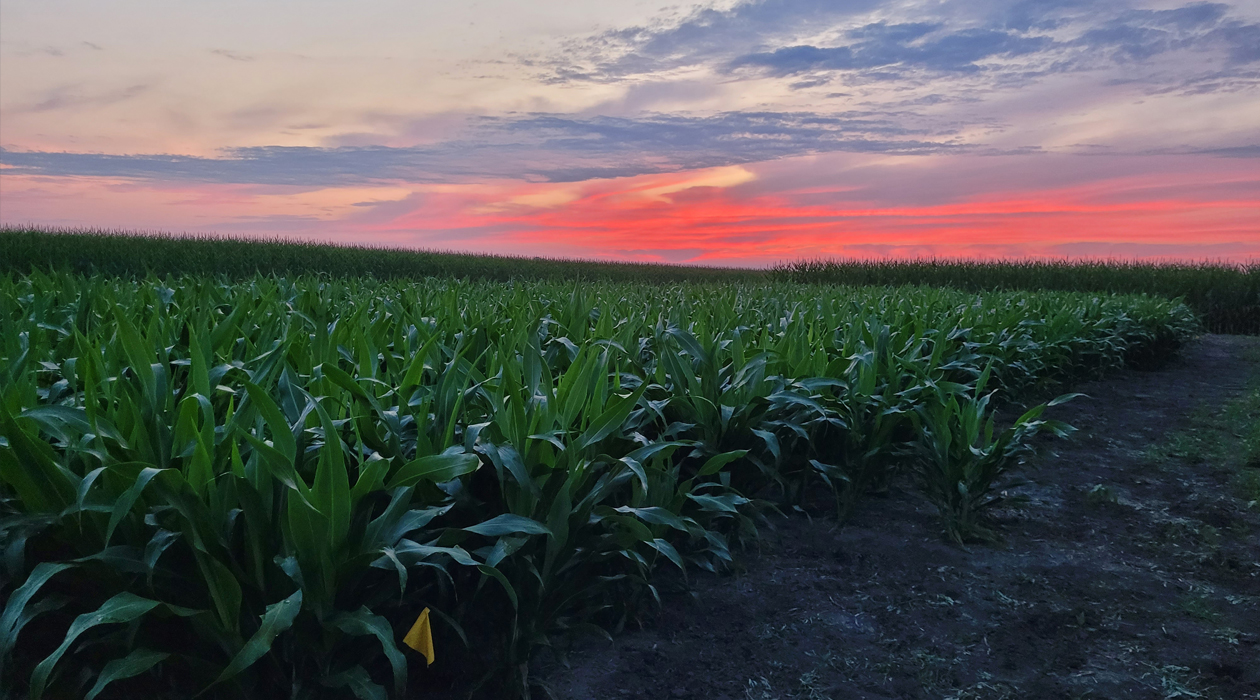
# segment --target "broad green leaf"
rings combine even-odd
[[[734,505],[722,498],[706,495],[688,494],[687,497],[700,505],[705,510],[727,512],[734,513],[738,512]]]
[[[647,523],[655,525],[664,525],[683,532],[689,532],[689,528],[681,517],[666,508],[656,507],[633,508],[628,506],[615,507],[616,512],[635,516]]]
[[[619,461],[624,464],[634,473],[638,480],[643,491],[647,491],[649,488],[646,472],[642,464],[638,461],[629,457],[622,457]]]
[[[110,439],[125,449],[128,444],[108,420],[98,416],[95,421],[95,428],[89,420],[85,409],[61,405],[41,405],[21,411],[20,417],[34,420],[47,432],[67,442],[72,442],[80,436],[86,433],[99,431],[102,436]]]
[[[369,459],[360,464],[358,474],[350,492],[352,507],[371,492],[382,489],[384,479],[389,467],[389,461],[374,453]]]
[[[231,679],[260,659],[269,652],[276,636],[289,629],[302,607],[303,592],[299,590],[283,600],[268,606],[258,629],[238,652],[215,680],[215,684]]]
[[[538,486],[530,474],[518,451],[510,444],[499,445],[489,444],[479,445],[496,465],[496,467],[505,468],[510,476],[516,481],[519,486],[532,495],[538,495]]]
[[[646,389],[646,384],[629,395],[612,401],[600,416],[593,420],[581,437],[576,442],[578,449],[584,449],[602,440],[617,431],[625,422],[631,412],[639,401]]]
[[[151,467],[146,467],[140,471],[131,487],[119,497],[112,510],[110,519],[106,530],[105,543],[109,543],[115,530],[121,521],[130,511],[152,479],[164,470]]]
[[[2,672],[9,651],[15,647],[23,613],[31,599],[47,581],[60,572],[73,567],[71,564],[61,563],[41,562],[35,566],[25,582],[11,594],[0,616],[0,672]]]
[[[329,544],[328,522],[326,517],[296,491],[289,491],[287,495],[286,514],[288,529],[296,555],[304,566],[317,566],[321,558],[321,554]]]
[[[130,622],[144,615],[160,604],[158,601],[143,598],[124,591],[114,596],[101,605],[96,611],[79,615],[71,625],[58,648],[36,666],[31,676],[30,691],[30,700],[38,700],[42,696],[50,676],[57,663],[84,632],[99,625]]]
[[[425,361],[432,349],[436,345],[440,335],[439,333],[433,333],[425,342],[413,357],[408,369],[399,385],[399,400],[405,403],[410,396],[412,391],[421,381]]]
[[[541,523],[526,517],[513,514],[503,514],[489,520],[463,529],[467,532],[492,537],[496,537],[509,534],[551,535],[551,531]]]
[[[292,429],[277,405],[265,391],[251,382],[246,382],[245,387],[251,400],[259,410],[272,434],[272,443],[289,464],[293,464],[296,457],[296,442],[293,437]]]
[[[555,496],[548,514],[547,525],[549,532],[544,569],[544,578],[548,578],[558,555],[569,543],[569,521],[572,514],[572,505],[571,492],[580,476],[576,474],[569,474]]]
[[[723,467],[732,462],[742,458],[747,454],[748,450],[734,450],[736,451],[725,452],[714,456],[707,460],[699,471],[697,475],[701,477],[711,475],[720,471]]]
[[[414,485],[424,481],[439,483],[445,482],[473,472],[481,465],[477,454],[464,453],[462,454],[443,454],[423,456],[404,465],[390,478],[387,485],[388,489]]]
[[[104,690],[106,686],[115,681],[133,677],[142,674],[171,655],[167,652],[161,652],[143,648],[137,648],[122,658],[112,660],[104,666],[96,682],[84,698],[84,700],[92,700]]]
[[[685,352],[701,362],[706,364],[710,361],[708,353],[704,349],[694,335],[690,332],[677,327],[669,328],[668,333],[677,341]]]
[[[338,629],[348,634],[358,636],[370,635],[376,637],[381,644],[386,657],[391,665],[394,679],[394,689],[396,697],[402,698],[407,684],[407,662],[395,643],[393,629],[385,618],[374,614],[366,607],[362,607],[353,613],[339,613],[332,620],[333,625]]]
[[[385,688],[373,681],[369,673],[359,664],[347,670],[329,677],[321,683],[327,687],[338,688],[348,688],[358,700],[387,700],[388,696]]]
[[[751,432],[758,436],[763,441],[773,457],[775,461],[776,465],[781,461],[781,447],[777,436],[771,431],[753,429]]]
[[[211,396],[212,390],[209,377],[209,363],[205,351],[204,342],[198,330],[194,324],[188,323],[189,345],[189,357],[190,361],[189,370],[192,391],[207,397]]]
[[[498,581],[503,588],[513,606],[514,610],[519,609],[519,603],[517,594],[515,589],[505,575],[496,568],[484,565],[478,565],[477,567],[480,572]]]
[[[234,632],[238,629],[242,595],[240,584],[233,572],[220,560],[199,550],[195,555],[203,580],[209,589],[213,603],[223,627]]]
[[[675,548],[670,543],[663,539],[657,538],[647,543],[663,555],[685,573],[686,569],[681,556]]]
[[[333,364],[325,363],[316,368],[336,384],[350,392],[353,396],[366,402],[375,402],[355,381],[353,377]]]
[[[314,483],[310,496],[311,502],[328,520],[332,547],[337,548],[343,544],[349,529],[351,507],[349,481],[342,448],[342,443],[336,427],[326,411],[317,402],[315,408],[324,429],[326,443],[320,448]]]
[[[44,441],[30,437],[19,426],[0,400],[0,436],[7,440],[7,446],[0,444],[0,479],[12,485],[27,512],[60,512],[75,501],[77,480],[57,463],[56,456],[51,447]]]
[[[144,390],[149,410],[156,411],[160,408],[160,397],[158,396],[157,381],[153,368],[155,357],[153,349],[144,342],[135,326],[131,323],[122,307],[114,306],[114,314],[117,325],[117,337],[128,360],[128,366],[135,374]]]
[[[1083,393],[1070,393],[1068,394],[1061,395],[1047,403],[1047,406],[1056,406],[1068,402],[1077,398],[1083,397],[1088,398],[1088,395]]]
[[[144,562],[148,570],[148,576],[151,584],[153,573],[162,554],[179,539],[181,533],[160,529],[155,532],[146,545],[144,558]]]
[[[476,566],[477,562],[464,550],[459,547],[443,547],[424,545],[419,544],[411,540],[402,539],[395,548],[395,556],[407,562],[414,562],[423,560],[435,554],[445,554],[461,565],[470,566]]]

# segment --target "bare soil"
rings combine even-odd
[[[625,631],[611,643],[591,637],[570,654],[568,667],[544,657],[534,672],[556,700],[615,699],[716,700],[942,698],[1260,698],[1260,508],[1238,485],[1243,467],[1233,437],[1210,427],[1214,414],[1260,376],[1260,337],[1204,336],[1158,372],[1129,371],[1073,388],[1090,396],[1052,410],[1081,430],[1070,440],[1058,440],[1022,474],[1027,504],[997,513],[1001,544],[959,548],[943,540],[935,511],[907,485],[862,504],[852,520],[840,527],[829,517],[773,517],[760,549],[741,557],[742,572],[726,576],[691,576],[690,591],[670,594],[639,630]]]

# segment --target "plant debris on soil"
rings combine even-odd
[[[667,594],[638,630],[628,630],[609,641],[591,636],[569,652],[566,665],[544,653],[536,673],[544,693],[558,700],[620,698],[717,700],[939,698],[1260,698],[1260,467],[1256,425],[1260,424],[1260,338],[1206,335],[1185,349],[1180,357],[1158,371],[1130,371],[1073,388],[1088,395],[1051,411],[1080,430],[1071,439],[1046,442],[1047,452],[1021,471],[1025,483],[1011,490],[1027,500],[999,510],[994,524],[1003,541],[960,548],[945,541],[933,508],[907,486],[866,502],[841,526],[829,515],[771,516],[759,552],[744,553],[741,571],[729,576],[692,575],[689,591]]]

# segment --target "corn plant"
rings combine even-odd
[[[1081,394],[1067,394],[1029,409],[1010,426],[995,435],[995,417],[988,407],[994,393],[983,393],[990,372],[987,367],[977,380],[974,392],[968,393],[938,389],[936,400],[922,403],[913,416],[922,424],[924,436],[918,444],[917,475],[923,494],[938,508],[947,537],[960,545],[974,539],[992,541],[997,535],[985,525],[986,512],[1004,500],[1001,481],[1021,458],[1033,452],[1032,438],[1043,430],[1064,438],[1074,429],[1061,421],[1040,419],[1046,408],[1067,402]]]
[[[956,540],[984,534],[983,515],[1001,478],[1025,453],[1034,431],[1065,431],[1035,410],[995,437],[989,384],[1006,399],[1148,356],[1164,356],[1192,331],[1184,305],[1155,299],[1072,294],[976,294],[921,288],[844,289],[790,284],[649,285],[253,276],[240,281],[202,276],[139,279],[32,272],[0,277],[0,639],[0,686],[23,696],[390,697],[455,686],[490,698],[528,695],[529,663],[540,648],[560,649],[579,631],[620,629],[658,599],[661,586],[685,587],[691,570],[720,571],[732,565],[738,546],[756,539],[759,519],[782,506],[809,507],[829,495],[841,517],[911,464]],[[426,609],[432,617],[431,668],[401,642]]]

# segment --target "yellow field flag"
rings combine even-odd
[[[426,607],[419,615],[417,619],[403,640],[405,644],[423,655],[428,665],[432,665],[435,659],[429,614],[429,608]]]

